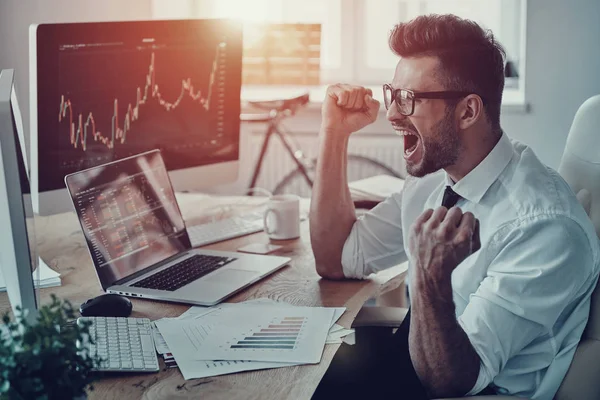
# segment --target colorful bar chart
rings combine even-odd
[[[296,347],[298,338],[306,321],[304,317],[283,317],[272,322],[251,335],[245,337],[229,347],[232,349],[249,349],[292,350]]]
[[[177,352],[183,355],[188,354],[191,348],[196,350],[195,359],[201,361],[224,360],[240,360],[258,362],[289,363],[316,363],[320,362],[327,338],[335,313],[332,308],[293,306],[286,307],[269,305],[249,305],[241,307],[222,307],[199,318],[177,321],[170,321],[167,328],[183,333],[178,335],[179,340],[172,341],[168,346],[177,358]],[[211,326],[210,334],[203,335],[199,340],[198,326]],[[165,326],[160,326],[161,333]],[[181,324],[177,328],[174,324]]]

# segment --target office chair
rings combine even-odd
[[[558,171],[570,186],[595,226],[597,234],[600,238],[600,94],[584,102],[577,111],[567,139],[565,150]],[[555,397],[555,400],[600,399],[600,285],[597,285],[592,296],[590,314],[588,322],[569,369]],[[394,307],[363,307],[352,326],[356,329],[357,340],[361,337],[360,330],[386,327],[398,327],[406,313],[407,309]],[[516,400],[516,397],[506,396],[475,396],[468,399],[477,400]],[[457,399],[437,399],[441,400],[459,400]]]
[[[600,94],[588,99],[581,105],[576,114],[570,131],[558,171],[571,187],[596,228],[596,232],[600,238]],[[589,320],[577,349],[569,370],[556,395],[556,400],[581,399],[600,399],[600,329],[600,285],[597,285],[593,293]]]

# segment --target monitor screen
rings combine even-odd
[[[239,160],[239,128],[242,46],[242,25],[226,20],[174,20],[38,25],[36,33],[37,82],[38,191],[42,192],[64,188],[64,175],[154,149],[161,149],[168,171]]]
[[[66,183],[103,288],[172,256],[191,248],[190,242],[160,151],[152,151],[66,176]]]

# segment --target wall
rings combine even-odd
[[[25,132],[28,140],[29,124],[29,59],[28,55],[29,33],[29,25],[33,23],[82,22],[142,19],[150,19],[152,15],[152,9],[150,0],[48,0],[0,0],[0,68],[15,68],[16,77],[17,93],[21,110],[23,115]]]
[[[527,21],[526,90],[526,100],[530,106],[530,112],[525,114],[503,114],[502,124],[507,134],[531,146],[541,159],[553,168],[558,168],[568,133],[575,113],[580,105],[588,98],[600,92],[600,0],[528,0]]]

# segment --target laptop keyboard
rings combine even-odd
[[[161,290],[170,291],[174,291],[237,259],[233,258],[219,256],[201,255],[196,254],[153,275],[131,285],[131,286],[136,287]]]

